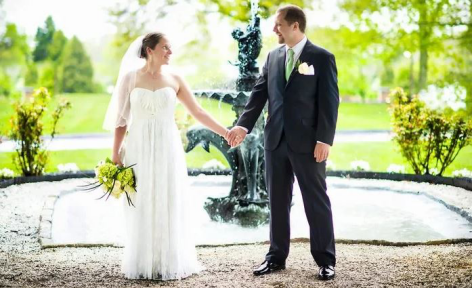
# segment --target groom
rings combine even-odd
[[[254,87],[248,102],[243,113],[226,137],[232,147],[239,145],[253,128],[267,101],[269,114],[264,131],[265,141],[265,159],[266,179],[270,202],[270,247],[263,263],[253,271],[254,275],[261,275],[284,269],[290,246],[290,213],[294,176],[296,176],[302,194],[306,216],[310,227],[310,240],[311,254],[319,267],[318,278],[322,280],[332,279],[335,275],[334,267],[336,263],[334,233],[330,200],[326,192],[327,188],[325,178],[326,161],[334,138],[339,104],[339,95],[337,83],[337,69],[333,54],[311,43],[305,36],[306,16],[302,9],[296,6],[290,5],[281,8],[277,11],[274,29],[280,44],[285,44],[269,53],[261,75]]]

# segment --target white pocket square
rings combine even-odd
[[[314,69],[313,65],[310,65],[310,67],[307,63],[303,62],[305,63],[300,64],[298,68],[298,72],[303,75],[314,75]]]
[[[315,73],[313,65],[310,65],[309,68],[308,72],[305,74],[303,75],[314,75]]]

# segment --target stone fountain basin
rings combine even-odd
[[[423,242],[437,240],[471,238],[471,191],[449,186],[420,183],[327,177],[328,193],[332,203],[335,233],[336,239],[360,240],[381,240],[393,242]],[[122,199],[95,200],[102,194],[101,190],[90,192],[81,192],[72,187],[68,191],[58,191],[51,212],[50,238],[46,243],[52,245],[90,245],[99,244],[122,245]],[[212,222],[202,206],[208,197],[222,197],[228,195],[232,176],[203,176],[191,177],[192,199],[195,204],[192,211],[195,224],[195,237],[197,245],[206,245],[244,243],[267,241],[269,237],[269,225],[264,225],[256,228],[242,227],[235,224]],[[295,181],[291,219],[291,238],[309,238],[309,229],[304,211],[301,193]],[[42,235],[47,235],[47,227],[41,227]],[[85,183],[91,179],[82,179]]]

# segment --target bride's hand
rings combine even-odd
[[[122,167],[124,166],[120,159],[118,152],[117,154],[114,153],[112,157],[112,162]]]
[[[221,136],[224,138],[224,139],[228,141],[228,138],[230,130],[229,129],[225,129],[225,134]]]

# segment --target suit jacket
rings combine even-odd
[[[303,75],[298,72],[298,66],[295,67],[288,81],[285,80],[285,63],[286,51],[284,45],[269,53],[261,74],[254,87],[245,108],[236,125],[247,128],[250,134],[267,101],[269,101],[268,110],[268,117],[264,131],[265,140],[264,144],[266,150],[274,150],[277,146],[284,130],[289,147],[295,152],[302,153],[313,153],[317,141],[333,145],[339,106],[339,93],[337,83],[337,69],[334,55],[326,50],[307,41],[302,51],[298,62],[314,66],[314,75]]]

